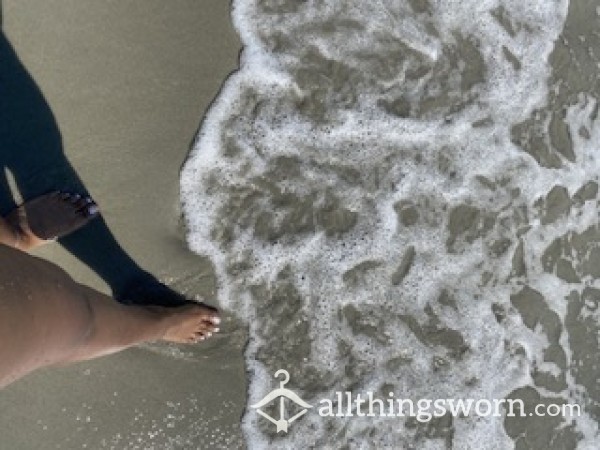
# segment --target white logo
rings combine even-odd
[[[276,425],[278,434],[281,431],[287,433],[289,425],[306,413],[308,408],[312,408],[312,406],[303,401],[299,396],[289,389],[284,388],[284,385],[289,382],[290,376],[286,370],[278,370],[274,375],[276,379],[280,374],[284,374],[284,379],[280,383],[280,387],[274,390],[263,398],[261,401],[251,406],[251,407],[256,409],[259,414],[267,419],[271,422]],[[280,399],[280,412],[279,419],[275,419],[260,409],[278,398]],[[304,409],[288,419],[286,419],[286,411],[285,400],[287,399]]]

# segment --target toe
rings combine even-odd
[[[208,332],[215,333],[219,331],[220,329],[212,323],[208,322],[209,323],[205,322],[205,328]]]
[[[87,206],[88,204],[87,199],[83,198],[79,198],[79,199],[74,202],[73,202],[75,206],[78,210]]]
[[[200,322],[197,326],[197,333],[200,333],[204,335],[214,332],[214,327],[210,324],[206,322]]]
[[[97,204],[89,197],[85,197],[78,200],[76,204],[77,208],[77,213],[86,218],[91,218],[99,213],[99,208]]]
[[[217,311],[214,311],[210,310],[203,314],[202,319],[202,320],[215,326],[219,325],[221,321],[221,319]]]
[[[199,319],[204,322],[209,326],[215,329],[221,322],[219,311],[215,308],[209,305],[202,303],[197,304],[197,308],[199,308]]]
[[[206,339],[206,335],[203,333],[199,332],[195,332],[193,336],[193,337],[189,338],[195,343],[203,341]]]
[[[99,208],[97,204],[92,202],[91,204],[87,204],[81,211],[85,214],[86,217],[90,217],[90,218],[95,216],[100,212]]]

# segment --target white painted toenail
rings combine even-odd
[[[98,213],[99,211],[99,210],[98,206],[94,204],[94,205],[89,206],[87,210],[89,215],[94,215]]]
[[[221,320],[219,317],[213,317],[212,320],[212,322],[216,325],[220,324]]]
[[[215,333],[220,331],[220,328],[215,328],[214,331]]]

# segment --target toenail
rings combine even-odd
[[[93,215],[97,214],[99,211],[99,209],[97,205],[93,204],[94,205],[90,205],[87,209],[88,215],[92,216]]]
[[[220,327],[219,329],[218,327],[214,329],[215,334],[216,333],[220,331]]]
[[[220,317],[213,317],[212,320],[212,322],[216,325],[220,324],[221,320]]]

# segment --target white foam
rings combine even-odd
[[[248,320],[250,339],[246,353],[250,378],[249,405],[271,390],[271,373],[255,358],[259,349],[267,351],[260,329],[286,318],[257,315],[257,305],[247,289],[251,283],[275,283],[276,275],[288,264],[296,274],[295,284],[304,301],[303,311],[310,325],[311,358],[306,365],[334,380],[333,385],[305,396],[328,397],[342,386],[345,356],[340,353],[339,342],[351,342],[354,358],[379,369],[355,380],[363,390],[376,389],[383,383],[394,383],[397,398],[503,397],[516,387],[530,383],[530,365],[541,356],[547,340],[524,327],[519,317],[510,314],[502,327],[494,320],[490,307],[493,302],[508,307],[516,286],[504,282],[510,273],[515,240],[504,258],[489,258],[483,238],[462,247],[463,252],[447,253],[447,207],[466,202],[507,219],[509,228],[495,227],[486,238],[514,237],[517,226],[502,207],[511,202],[510,188],[522,190],[518,201],[529,207],[559,182],[572,193],[586,180],[596,177],[600,164],[591,158],[600,140],[600,127],[588,120],[594,104],[588,100],[570,108],[566,117],[572,130],[585,122],[593,137],[586,141],[572,134],[578,155],[588,155],[558,170],[540,168],[533,159],[511,143],[510,128],[547,102],[548,57],[566,16],[567,1],[476,0],[430,1],[431,14],[414,14],[404,2],[317,1],[298,2],[296,11],[283,14],[262,14],[255,0],[233,0],[233,20],[244,45],[240,70],[230,77],[206,117],[194,149],[182,172],[181,191],[189,232],[188,241],[193,251],[210,256],[216,268],[221,303]],[[298,157],[303,177],[274,183],[287,192],[302,196],[331,190],[346,208],[358,213],[357,225],[340,239],[326,236],[324,229],[267,243],[256,236],[253,228],[235,227],[233,240],[225,245],[213,240],[211,233],[232,218],[221,217],[220,209],[231,199],[231,187],[256,189],[256,178],[265,177],[278,156]],[[425,64],[449,64],[445,49],[456,44],[456,32],[476,43],[486,68],[484,81],[471,90],[476,99],[457,111],[442,108],[420,119],[392,117],[377,105],[377,100],[391,92],[405,92],[414,104],[425,95],[427,77],[411,82],[403,71],[389,81],[372,76],[367,58],[385,50],[385,42],[400,43],[416,52]],[[346,65],[365,77],[355,81],[356,101],[340,108],[337,88],[328,88],[324,100],[327,116],[323,124],[314,123],[297,109],[297,100],[310,95],[294,75],[303,64],[301,53],[312,45],[322,56]],[[425,305],[431,305],[445,326],[460,332],[471,350],[447,370],[433,371],[430,359],[445,356],[444,349],[422,343],[397,317],[408,314],[426,323]],[[562,320],[566,313],[563,301],[569,289],[541,269],[540,256],[552,238],[574,228],[566,219],[528,233],[524,241],[532,287],[542,293]],[[498,420],[455,420],[457,448],[475,448],[484,440],[492,448],[507,448],[511,443]],[[383,448],[402,443],[398,429],[411,436],[401,423],[381,421],[371,425],[358,421],[328,424],[362,447],[380,438]],[[373,306],[392,345],[381,345],[365,335],[354,335],[339,315],[342,305]],[[297,448],[331,445],[322,418],[307,416],[294,425],[298,431],[277,442]],[[414,228],[400,227],[393,205],[401,199],[426,199],[440,206]],[[384,264],[368,273],[364,285],[348,286],[341,278],[346,271],[364,260],[378,260]],[[413,265],[399,287],[390,285],[390,277],[410,244],[417,250]],[[269,441],[257,430],[257,415],[247,414],[243,426],[251,448],[265,448]],[[330,166],[349,166],[363,175],[378,172],[372,182],[347,183]],[[251,253],[254,265],[243,277],[227,275],[228,263]],[[490,13],[501,5],[519,31],[512,37]],[[409,354],[413,362],[397,374],[384,367],[391,355]],[[458,312],[434,303],[443,287],[454,288]],[[477,174],[493,180],[508,176],[508,185],[490,193],[474,180]],[[445,86],[429,87],[458,96],[459,71],[450,69]],[[519,342],[527,349],[525,361],[509,354],[503,342]],[[586,207],[578,221],[581,230],[597,221],[593,207]],[[292,49],[271,51],[271,40],[279,36],[292,41]],[[233,158],[224,155],[226,138],[235,141],[240,153]],[[519,71],[502,54],[505,45],[522,63]],[[447,156],[455,177],[439,169],[440,154]],[[364,27],[361,31],[349,31],[339,24],[341,19]],[[319,31],[320,23],[338,23],[333,32]],[[474,128],[472,122],[489,117],[492,125]],[[482,273],[493,273],[493,281],[482,287]],[[280,216],[267,199],[260,206]],[[464,384],[471,375],[479,380],[473,387]]]

